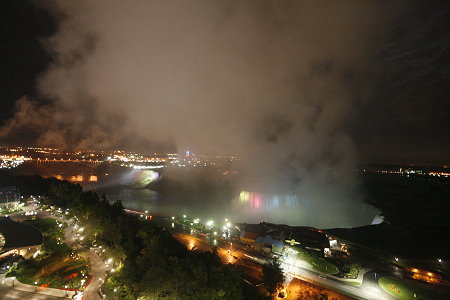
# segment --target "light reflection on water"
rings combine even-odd
[[[202,194],[186,194],[180,193],[176,196],[160,193],[147,189],[136,189],[124,186],[111,186],[95,189],[100,194],[105,194],[110,201],[121,200],[124,207],[132,210],[143,211],[161,215],[186,215],[191,218],[210,219],[219,221],[229,218],[235,222],[259,223],[263,221],[293,225],[305,225],[320,228],[343,227],[350,227],[371,224],[373,219],[378,215],[378,211],[369,205],[360,203],[347,208],[343,212],[336,211],[340,207],[332,203],[322,203],[318,201],[312,201],[300,195],[283,194],[273,195],[247,191],[226,195],[226,193]]]
[[[331,192],[316,193],[316,190],[301,190],[296,193],[272,194],[241,190],[235,186],[207,188],[191,186],[187,190],[180,187],[178,191],[175,184],[169,191],[159,193],[143,187],[159,178],[159,173],[149,170],[131,170],[107,180],[96,182],[84,188],[95,190],[100,194],[105,194],[110,201],[120,200],[125,208],[138,211],[148,211],[156,215],[175,216],[186,215],[191,219],[214,220],[221,223],[226,217],[234,222],[258,223],[263,221],[281,224],[310,226],[320,228],[345,227],[352,227],[371,224],[374,219],[380,213],[377,209],[360,201],[353,200],[351,193],[344,197],[340,197]]]
[[[308,198],[302,199],[298,195],[290,194],[281,195],[273,194],[272,195],[263,193],[244,191],[239,192],[239,202],[240,206],[249,208],[262,209],[292,208],[299,207],[300,205],[304,208],[308,208],[309,204]]]

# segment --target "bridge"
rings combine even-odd
[[[44,159],[37,158],[35,159],[31,159],[26,161],[39,165],[41,164],[56,163],[69,163],[67,162],[83,164],[93,167],[100,165],[100,164],[104,162],[100,160],[82,159],[62,159],[64,158],[58,159],[55,158],[51,159],[46,158]]]

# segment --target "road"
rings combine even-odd
[[[378,284],[379,273],[375,279],[375,272],[368,272],[364,275],[362,284],[358,286],[351,285],[337,279],[297,266],[292,265],[282,261],[282,267],[284,267],[285,275],[297,278],[310,283],[337,291],[358,299],[383,300],[395,300],[396,298],[387,293]],[[218,241],[216,246],[209,243],[209,238],[198,236],[194,236],[183,233],[174,233],[174,237],[184,244],[190,249],[194,247],[199,250],[206,251],[210,250],[214,247],[217,247],[217,252],[223,263],[235,263],[237,258],[244,267],[245,273],[251,277],[250,281],[254,284],[261,281],[261,273],[256,270],[257,266],[250,263],[253,261],[260,264],[265,262],[265,258],[246,249],[236,241],[232,244],[229,242]]]
[[[42,300],[65,299],[65,291],[59,290],[51,291],[54,289],[47,289],[45,292],[46,294],[35,293],[34,287],[25,285],[21,286],[19,290],[16,282],[16,288],[10,287],[4,284],[5,278],[5,274],[0,274],[0,299],[9,300],[17,299],[30,300]],[[21,222],[25,219],[29,219],[30,217],[24,215],[24,212],[19,212],[17,213],[9,214],[12,220]],[[44,212],[38,211],[38,217],[46,218],[47,217],[53,217],[48,212]],[[24,209],[26,211],[30,211],[34,210],[35,206],[29,206]],[[55,295],[50,295],[53,293]]]
[[[4,284],[0,284],[0,299],[5,300],[17,300],[15,299],[22,300],[45,300],[64,299],[68,299],[66,298],[58,297],[56,296],[46,295],[35,293],[32,291],[29,292],[15,289],[9,287],[4,285]],[[3,274],[1,275],[0,276],[0,281],[3,283],[3,282],[5,275]]]
[[[261,265],[251,260],[246,258],[243,251],[238,247],[234,247],[230,244],[220,243],[217,245],[213,245],[208,242],[209,238],[202,236],[195,236],[183,233],[177,233],[173,234],[173,235],[177,240],[186,245],[187,248],[191,250],[194,249],[202,251],[209,251],[216,246],[218,255],[221,260],[224,264],[230,263],[234,263],[239,262],[243,268],[245,274],[244,279],[251,284],[258,285],[262,283],[262,269]]]
[[[106,273],[106,265],[102,258],[96,253],[96,249],[92,249],[90,250],[82,246],[79,242],[79,237],[77,234],[78,231],[74,229],[74,224],[73,220],[66,220],[67,228],[65,232],[65,242],[73,248],[78,248],[81,252],[82,256],[89,261],[90,268],[89,269],[89,274],[91,277],[91,281],[85,289],[83,293],[83,300],[99,300],[104,299],[99,295],[99,290],[101,286],[105,279]]]
[[[289,275],[300,279],[310,283],[328,288],[345,294],[358,299],[383,300],[396,300],[396,298],[387,293],[379,286],[374,277],[374,272],[368,272],[364,275],[363,282],[360,286],[354,286],[343,282],[331,277],[321,276],[316,272],[297,267],[295,274],[290,272],[288,273]]]
[[[244,268],[246,279],[255,285],[261,284],[262,280],[261,264],[265,264],[266,258],[252,252],[245,248],[238,242],[225,241],[202,235],[192,235],[185,233],[174,233],[174,237],[186,245],[188,249],[195,249],[207,251],[217,246],[217,251],[220,258],[223,263],[235,263],[239,262]],[[396,299],[383,290],[377,283],[377,273],[369,272],[364,275],[362,284],[359,286],[354,286],[334,278],[282,261],[282,266],[287,276],[295,277],[307,282],[337,291],[351,296],[358,299],[391,300]],[[99,293],[99,289],[105,277],[106,269],[105,263],[95,252],[85,249],[83,254],[89,261],[91,266],[90,273],[92,280],[84,292],[84,299],[93,300],[98,300],[102,299]],[[28,298],[20,298],[22,291],[16,291],[2,285],[3,292],[13,297],[3,299],[56,299],[58,298],[52,297],[27,293]],[[73,229],[73,222],[67,221],[68,227],[66,231],[66,242],[73,247],[82,248],[77,240],[76,230]],[[39,217],[55,217],[46,212],[39,212]],[[21,218],[20,214],[16,214],[14,218]],[[13,298],[15,293],[18,293],[17,298]]]
[[[90,270],[89,275],[93,277],[91,277],[91,281],[84,291],[84,299],[91,300],[101,300],[102,298],[99,293],[99,290],[105,278],[106,268],[105,264],[98,254],[97,254],[92,250],[83,252],[83,256],[89,260],[90,266]]]

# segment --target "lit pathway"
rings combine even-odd
[[[15,299],[33,300],[56,299],[72,298],[75,292],[58,289],[50,288],[37,288],[32,285],[23,284],[13,277],[5,277],[5,274],[0,274],[0,299],[10,300]],[[15,221],[19,221],[20,222],[26,219],[29,219],[29,216],[24,216],[24,212],[18,212],[16,213],[10,214],[11,218]],[[57,218],[47,212],[37,211],[40,218]],[[28,206],[23,210],[28,211],[32,211],[36,208],[33,206]]]
[[[74,225],[72,220],[66,220],[67,227],[65,233],[65,240],[67,244],[74,248],[81,250],[81,255],[89,261],[90,268],[89,269],[89,275],[91,276],[91,280],[89,284],[85,289],[83,293],[83,300],[98,300],[103,299],[101,296],[99,291],[101,286],[105,279],[106,271],[106,267],[105,263],[101,257],[96,253],[94,249],[89,250],[80,245],[76,237],[76,231],[73,227]]]
[[[76,231],[74,230],[72,220],[68,221],[60,217],[56,217],[48,212],[38,211],[38,217],[45,218],[54,218],[66,222],[68,226],[65,232],[65,241],[69,246],[83,250],[82,254],[89,262],[90,266],[90,270],[89,274],[92,278],[89,284],[85,289],[83,295],[83,300],[99,300],[104,299],[99,295],[99,290],[105,278],[106,271],[106,267],[104,262],[94,251],[85,249],[78,243],[75,235]],[[0,299],[10,300],[15,299],[33,300],[56,299],[72,298],[75,292],[58,289],[48,288],[44,289],[35,287],[35,286],[23,284],[12,278],[5,278],[4,274],[0,276],[1,283],[0,288]],[[29,218],[28,216],[23,216],[23,213],[18,213],[13,216],[20,221]]]
[[[83,299],[92,300],[97,300],[104,299],[100,295],[99,290],[105,278],[106,268],[104,261],[92,250],[88,251],[84,251],[82,255],[89,260],[90,266],[90,270],[89,275],[93,277],[91,277],[91,281],[84,291]]]
[[[63,299],[67,297],[65,296],[72,297],[74,292],[69,291],[67,294],[66,291],[56,289],[49,289],[51,288],[43,289],[37,289],[33,286],[20,283],[16,280],[14,280],[14,287],[12,287],[13,283],[13,278],[5,278],[4,274],[0,275],[0,279],[2,283],[0,286],[0,299],[9,300],[17,299],[24,300],[46,300]]]

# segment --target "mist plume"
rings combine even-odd
[[[38,143],[75,148],[115,148],[133,140],[142,147],[173,144],[180,150],[189,149],[193,152],[233,155],[243,158],[247,177],[255,179],[268,189],[275,188],[281,182],[302,195],[315,201],[316,208],[324,211],[323,219],[316,221],[325,226],[361,224],[352,210],[359,202],[353,199],[359,198],[357,184],[352,174],[356,156],[351,139],[344,129],[346,120],[353,112],[352,105],[367,92],[364,69],[375,52],[375,46],[385,38],[385,28],[396,14],[394,4],[369,1],[74,1],[43,2],[43,6],[52,11],[59,22],[57,33],[43,43],[55,58],[46,72],[40,76],[37,85],[40,96],[50,101],[45,108],[30,109],[33,103],[25,99],[18,102],[16,116],[1,130],[7,134],[25,126],[39,126]],[[329,221],[330,213],[340,216]],[[25,121],[31,114],[33,123]]]

